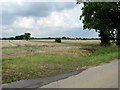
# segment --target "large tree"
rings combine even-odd
[[[29,33],[25,33],[24,36],[26,40],[30,39],[31,34]]]
[[[107,17],[108,15],[108,17],[111,21],[112,25],[111,26],[113,27],[110,27],[117,31],[117,35],[116,39],[117,41],[117,45],[119,45],[120,47],[120,0],[119,2],[113,3],[112,4],[109,8],[110,8],[108,11]]]
[[[110,43],[110,38],[115,35],[114,34],[115,30],[117,30],[117,44],[120,45],[120,37],[119,33],[120,35],[119,31],[120,33],[119,25],[120,19],[119,15],[120,11],[119,7],[120,5],[120,1],[119,3],[101,2],[98,3],[97,1],[97,3],[93,2],[86,2],[85,1],[84,6],[82,9],[82,15],[80,17],[81,20],[83,16],[83,19],[84,29],[88,28],[89,29],[94,29],[101,34],[99,34],[101,38],[101,45],[109,45]]]

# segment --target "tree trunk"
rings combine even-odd
[[[100,30],[101,43],[101,46],[109,46],[110,44],[110,38],[109,33],[105,34],[103,30]]]

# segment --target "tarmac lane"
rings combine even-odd
[[[65,79],[59,80],[43,86],[39,88],[118,88],[118,63],[120,63],[120,61],[116,60],[114,60],[109,63],[105,63],[95,67],[92,67],[76,75],[74,75]]]

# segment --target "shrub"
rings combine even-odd
[[[61,38],[57,38],[56,37],[55,42],[60,43],[61,43]]]

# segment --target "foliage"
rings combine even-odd
[[[26,39],[26,40],[30,39],[30,35],[32,35],[30,33],[26,33],[23,35],[19,35],[14,37],[6,38],[1,38],[4,40],[21,40]]]
[[[119,14],[120,16],[119,12],[120,14],[120,9],[118,9],[120,5],[120,1],[119,3],[115,2],[111,3],[109,2],[105,3],[107,2],[98,2],[100,3],[96,2],[98,3],[92,2],[86,2],[85,1],[84,6],[82,9],[82,15],[80,17],[81,20],[83,16],[84,17],[83,21],[84,25],[84,29],[88,28],[89,29],[94,29],[101,34],[98,35],[101,37],[101,45],[109,45],[110,43],[110,38],[115,36],[112,34],[116,34],[114,33],[116,29],[117,31],[117,38],[119,38],[120,38],[119,35],[118,31],[120,31],[119,28],[120,18]],[[119,41],[118,39],[116,40]]]
[[[57,38],[56,37],[55,42],[60,43],[61,43],[61,38]]]
[[[64,37],[63,35],[62,39],[66,39],[65,35]]]
[[[24,35],[19,35],[21,36],[15,36],[15,40],[20,40],[24,39]]]
[[[30,35],[32,34],[29,33],[25,33],[24,36],[26,40],[30,39]]]

